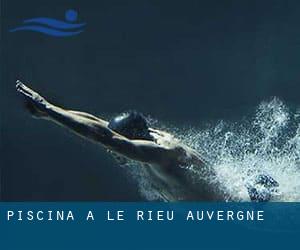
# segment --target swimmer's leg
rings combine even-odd
[[[278,188],[279,187],[279,183],[269,175],[265,174],[259,174],[255,179],[253,183],[247,183],[246,188],[247,186],[248,193],[251,200],[252,201],[262,202],[269,201],[273,198],[274,195],[278,193],[277,187]]]

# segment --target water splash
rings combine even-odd
[[[208,125],[206,129],[199,130],[197,129],[182,130],[178,129],[172,132],[186,144],[200,152],[203,156],[216,170],[218,182],[220,183],[220,191],[224,192],[229,199],[239,201],[250,201],[245,185],[253,180],[254,177],[261,173],[267,173],[280,183],[279,194],[273,198],[277,201],[300,201],[300,111],[292,112],[283,102],[277,98],[273,98],[272,100],[263,102],[259,105],[254,114],[248,118],[243,119],[239,122],[231,122],[221,121],[217,123]],[[134,166],[133,164],[129,164],[131,173],[138,183],[141,192],[146,198],[151,200],[162,198],[160,190],[151,184],[151,178],[144,168]],[[203,177],[200,172],[195,171],[195,169],[190,168],[194,181]],[[211,177],[205,177],[209,181],[216,181],[208,179]]]

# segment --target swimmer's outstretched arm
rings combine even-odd
[[[149,163],[154,163],[161,164],[165,161],[168,161],[174,150],[162,147],[151,141],[139,140],[130,140],[121,135],[118,134],[108,128],[108,122],[90,114],[82,112],[63,109],[50,103],[44,98],[19,81],[17,81],[16,90],[23,95],[32,108],[37,113],[37,117],[53,121],[68,128],[83,137],[91,140],[100,143],[111,150],[121,154],[131,159]]]

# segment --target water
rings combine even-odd
[[[249,201],[249,197],[245,185],[251,182],[258,173],[267,173],[280,183],[279,193],[273,197],[273,201],[300,201],[300,110],[291,111],[287,105],[277,98],[272,99],[261,103],[253,114],[236,122],[219,121],[215,123],[208,124],[205,129],[168,129],[186,144],[200,152],[206,161],[213,166],[216,172],[216,177],[205,176],[204,178],[197,167],[191,166],[189,170],[194,181],[203,178],[211,182],[217,178],[219,185],[219,190],[225,194],[228,199],[239,201]],[[147,169],[140,166],[136,163],[129,163],[130,174],[137,182],[141,193],[146,199],[151,200],[164,199],[160,187],[155,187],[151,180],[151,176],[147,173]]]

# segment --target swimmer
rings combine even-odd
[[[184,144],[167,132],[149,127],[147,119],[141,114],[137,112],[127,112],[123,113],[109,121],[107,121],[93,115],[83,112],[65,109],[51,104],[47,100],[18,80],[16,86],[17,91],[25,98],[28,109],[34,117],[47,120],[52,121],[69,129],[79,135],[94,142],[101,144],[111,152],[129,160],[133,160],[142,163],[140,167],[145,167],[152,177],[153,183],[160,190],[162,199],[167,201],[186,200],[224,201],[231,199],[219,187],[214,169],[201,156],[198,152]],[[191,166],[196,167],[204,175],[210,177],[195,181],[191,179],[189,168]],[[255,200],[253,194],[250,200]]]

